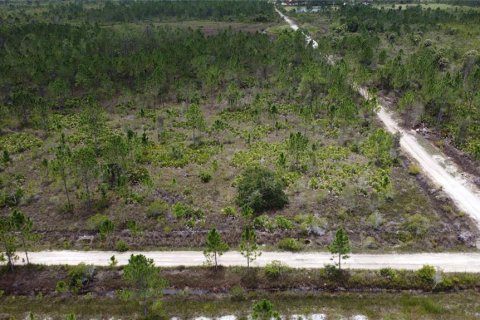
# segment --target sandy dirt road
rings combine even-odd
[[[109,265],[110,257],[114,255],[120,265],[126,265],[131,254],[142,254],[149,258],[154,259],[156,265],[161,267],[186,266],[201,266],[206,262],[202,251],[141,251],[120,253],[112,251],[41,251],[29,253],[31,263],[46,265],[75,265],[82,263],[104,266]],[[417,270],[427,263],[446,272],[480,272],[480,253],[419,253],[417,254],[354,254],[342,264],[345,268],[358,269],[379,269],[388,267],[398,269]],[[253,266],[264,266],[268,263],[277,260],[282,262],[294,268],[321,268],[332,263],[331,259],[332,255],[327,252],[310,252],[300,253],[278,252],[264,252],[253,262]],[[246,266],[246,259],[238,252],[232,251],[226,253],[219,258],[219,263],[225,266]],[[19,258],[18,264],[22,263],[23,254],[18,252]]]
[[[472,179],[468,174],[464,172],[448,157],[426,140],[415,132],[402,129],[392,114],[387,111],[382,105],[380,105],[377,114],[387,130],[393,134],[397,133],[401,134],[400,144],[403,151],[420,165],[422,171],[435,185],[443,190],[461,210],[468,214],[480,230],[480,189],[471,183]],[[286,21],[293,30],[298,30],[299,26],[291,19],[277,9],[277,13]],[[368,91],[364,88],[358,87],[357,90],[365,99],[369,99]],[[312,40],[308,35],[306,41]]]

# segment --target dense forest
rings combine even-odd
[[[235,1],[218,1],[216,2],[204,1],[136,1],[134,2],[107,2],[103,5],[99,7],[86,7],[81,4],[71,4],[67,6],[55,6],[53,5],[49,8],[47,16],[51,18],[56,17],[69,20],[79,18],[91,22],[124,22],[141,21],[151,19],[161,20],[168,19],[180,20],[207,19],[229,21],[235,20],[259,22],[270,21],[277,19],[277,17],[272,9],[272,5],[263,1],[245,1],[241,2]]]
[[[46,20],[57,23],[61,22],[68,23],[120,23],[146,21],[164,21],[168,20],[185,21],[198,19],[203,20],[260,22],[271,21],[278,19],[270,4],[264,1],[248,0],[243,2],[233,1],[125,1],[116,2],[108,1],[102,2],[74,2],[62,4],[54,2],[49,2],[41,6],[39,3],[29,5],[12,6],[4,19],[14,19],[18,21],[22,19],[37,19]]]

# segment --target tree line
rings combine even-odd
[[[93,6],[86,6],[81,3],[57,4],[49,3],[48,10],[42,15],[49,19],[59,19],[67,21],[74,19],[78,19],[92,23],[132,22],[141,21],[150,19],[158,21],[171,20],[189,20],[200,19],[204,20],[260,22],[275,21],[277,18],[273,9],[273,4],[264,1],[254,0],[240,1],[242,2],[227,0],[201,1],[190,1],[186,0],[178,1],[159,1],[155,1],[115,2],[109,1]]]

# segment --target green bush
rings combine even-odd
[[[230,296],[232,301],[238,302],[245,301],[247,297],[246,298],[246,293],[244,289],[240,286],[236,285],[238,286],[233,286],[230,291]]]
[[[274,228],[274,226],[270,219],[267,215],[261,215],[259,216],[254,218],[253,223],[254,228],[258,230],[263,230],[271,232]]]
[[[229,206],[222,208],[222,213],[226,216],[231,216],[233,217],[237,215],[236,209],[233,207]]]
[[[289,230],[293,229],[293,222],[287,218],[283,216],[277,216],[275,222],[277,228],[280,229],[285,230]]]
[[[204,216],[204,212],[200,209],[194,208],[186,204],[180,202],[175,204],[172,208],[173,215],[178,219],[183,219],[198,220],[203,218]]]
[[[66,282],[61,280],[56,283],[55,291],[58,293],[63,293],[68,291],[68,287]]]
[[[426,234],[430,226],[430,222],[428,218],[420,214],[415,214],[408,217],[404,225],[405,229],[406,229],[413,235],[417,237],[421,237]]]
[[[165,217],[169,210],[170,206],[165,201],[161,200],[155,200],[155,201],[151,203],[148,207],[146,211],[146,214],[148,218],[156,218],[156,219]]]
[[[138,165],[128,169],[127,175],[128,173],[128,179],[131,184],[136,184],[140,183],[147,184],[151,182],[151,178],[148,170],[144,167]]]
[[[291,268],[277,260],[275,260],[265,266],[264,270],[266,277],[270,279],[271,280],[277,280],[282,276],[292,270],[291,269]]]
[[[421,170],[421,169],[418,164],[413,163],[409,165],[408,170],[409,174],[412,175],[416,176],[416,175],[420,174]]]
[[[115,250],[119,252],[125,252],[129,250],[128,244],[123,240],[118,240],[115,245]]]
[[[67,315],[65,319],[68,320],[75,320],[77,319],[75,313],[71,313]]]
[[[97,231],[97,232],[100,231],[101,226],[107,222],[105,221],[109,221],[109,219],[106,215],[100,214],[96,214],[87,219],[86,226],[88,230]]]
[[[279,241],[277,245],[280,249],[287,251],[296,252],[300,251],[302,248],[301,244],[295,239],[291,238],[284,238]]]
[[[252,319],[256,320],[257,319],[279,319],[280,317],[279,313],[275,310],[274,306],[270,301],[266,299],[262,299],[254,304],[253,306]]]
[[[134,220],[130,220],[129,218],[126,223],[128,229],[131,233],[134,236],[138,236],[142,234],[142,229],[140,225]]]
[[[436,271],[434,267],[429,265],[424,265],[421,269],[417,270],[416,275],[420,280],[422,283],[430,285],[434,284]]]
[[[98,230],[103,238],[105,237],[109,234],[113,232],[115,227],[113,222],[109,219],[105,219],[107,220],[103,220],[98,227]]]
[[[437,284],[434,289],[436,291],[448,291],[452,290],[455,286],[455,279],[451,277],[447,276],[443,276],[443,277],[442,281]]]
[[[385,278],[391,280],[395,279],[397,276],[397,275],[396,271],[390,268],[384,268],[380,269],[380,275]]]
[[[89,265],[81,264],[74,266],[70,267],[68,274],[69,283],[69,287],[72,292],[77,293],[83,289],[93,278],[95,270],[94,266]]]
[[[209,172],[205,171],[201,171],[199,174],[200,180],[204,183],[208,183],[212,178],[211,174]]]
[[[327,278],[333,280],[337,280],[340,276],[342,271],[333,264],[328,264],[324,266],[323,272]]]
[[[289,202],[283,190],[284,185],[279,178],[275,177],[274,173],[263,167],[252,167],[247,169],[239,176],[237,187],[238,194],[236,199],[237,203],[240,207],[249,207],[256,212],[260,212],[271,209],[281,209]]]

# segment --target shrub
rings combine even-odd
[[[236,209],[233,207],[229,206],[222,208],[222,213],[226,216],[231,216],[233,217],[237,215]]]
[[[107,220],[103,220],[98,227],[98,230],[103,238],[114,231],[114,223],[109,219],[105,219]]]
[[[200,180],[204,183],[208,183],[212,178],[211,174],[210,173],[205,171],[201,171],[199,174]]]
[[[279,319],[280,317],[279,313],[275,310],[273,305],[270,301],[266,299],[262,299],[254,304],[253,307],[252,319]]]
[[[132,291],[131,291],[127,289],[119,289],[115,291],[115,293],[116,297],[122,301],[126,302],[130,300],[131,300],[132,296]]]
[[[168,213],[169,207],[169,206],[165,201],[161,200],[155,200],[155,201],[151,203],[148,207],[146,211],[146,214],[148,218],[162,218]]]
[[[301,245],[296,239],[290,238],[284,238],[279,241],[277,245],[278,245],[279,248],[286,251],[297,252],[301,250],[302,249]]]
[[[65,319],[68,320],[75,320],[77,319],[75,313],[71,313],[67,315]]]
[[[244,289],[240,286],[237,285],[237,286],[232,287],[230,291],[231,300],[236,302],[245,301],[246,299],[246,293]]]
[[[129,250],[128,244],[123,240],[118,240],[115,245],[115,250],[119,252],[125,252]]]
[[[271,280],[277,280],[286,273],[290,271],[292,269],[291,268],[277,260],[275,260],[265,266],[264,270],[266,277],[270,279]]]
[[[140,166],[137,166],[130,168],[127,173],[128,175],[128,179],[131,184],[136,184],[140,183],[147,184],[151,182],[151,178],[149,172],[145,167]]]
[[[342,271],[334,265],[332,264],[326,264],[324,268],[324,272],[326,276],[328,279],[332,279],[334,280],[339,278],[341,274]]]
[[[253,220],[253,225],[255,229],[260,230],[271,231],[275,228],[274,227],[271,221],[267,215],[260,215]]]
[[[241,207],[249,207],[256,212],[260,212],[271,209],[281,209],[289,202],[283,190],[284,185],[279,179],[275,177],[274,173],[265,168],[259,167],[252,167],[246,169],[240,176],[238,181],[237,188],[238,192],[236,202]]]
[[[56,284],[55,290],[57,293],[61,293],[66,292],[68,291],[68,287],[65,281],[58,281]]]
[[[368,216],[367,221],[374,229],[377,229],[383,224],[384,220],[380,212],[376,211],[370,215]]]
[[[417,270],[416,275],[424,284],[432,285],[434,283],[435,279],[436,271],[434,267],[429,265],[424,265],[421,269]]]
[[[142,229],[140,225],[134,220],[130,220],[129,218],[126,223],[128,229],[134,237],[135,236],[141,235],[142,231]]]
[[[416,175],[420,174],[421,170],[421,168],[416,164],[413,163],[409,165],[408,170],[409,174],[412,175],[416,176]]]
[[[100,231],[101,226],[107,222],[105,221],[109,221],[109,219],[106,215],[100,214],[96,214],[87,219],[86,225],[87,229],[94,231]]]
[[[438,291],[447,291],[451,290],[455,287],[454,282],[454,280],[450,277],[443,277],[442,281],[438,283],[435,287],[435,290]]]
[[[70,290],[75,293],[79,292],[85,286],[92,280],[95,270],[94,266],[89,265],[81,264],[74,266],[70,267],[70,269],[68,273],[69,285]]]
[[[179,202],[174,205],[172,209],[173,215],[178,219],[189,219],[196,220],[201,219],[204,217],[204,213],[201,209],[197,209],[190,206],[186,204],[182,203]]]
[[[282,216],[277,216],[275,221],[277,229],[288,230],[293,229],[293,222],[287,218]]]
[[[390,280],[396,279],[397,275],[396,271],[390,268],[383,268],[381,269],[380,270],[380,274],[381,276]]]
[[[405,224],[405,228],[412,234],[417,237],[420,237],[426,234],[430,226],[430,222],[428,218],[419,214],[415,214],[408,217],[406,222]]]

